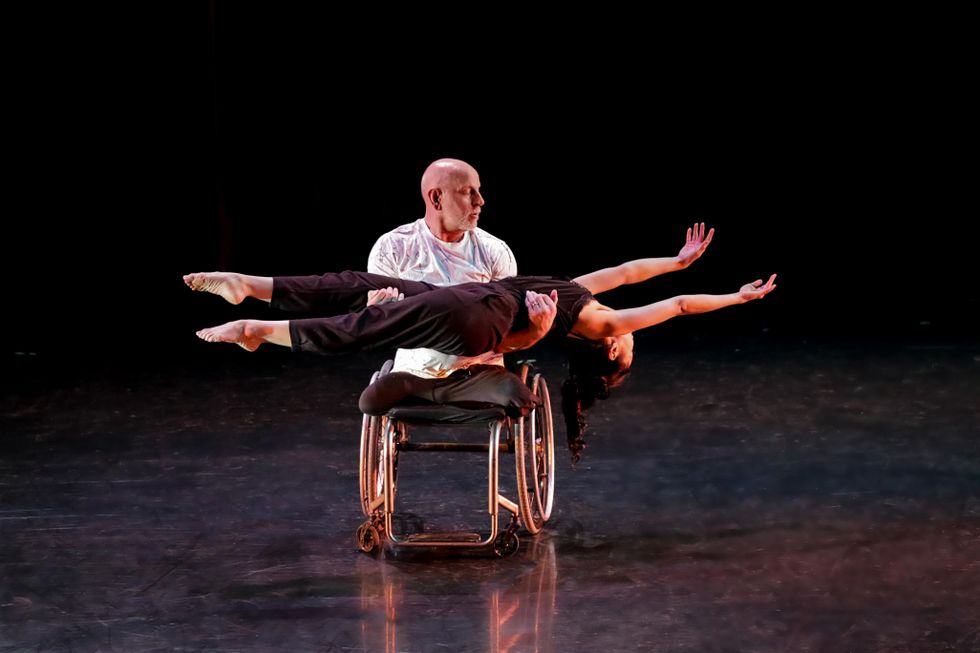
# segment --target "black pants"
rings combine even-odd
[[[316,276],[274,277],[271,306],[284,310],[326,314],[330,316],[289,321],[293,350],[323,353],[337,353],[382,347],[425,347],[449,354],[475,356],[492,350],[510,330],[520,304],[513,295],[476,283],[445,287],[368,273],[347,271]],[[428,379],[403,372],[389,373],[364,390],[359,401],[362,412],[379,416],[407,400],[441,404],[491,403],[504,406],[512,416],[524,415],[541,402],[518,377],[500,366],[475,365],[444,378]],[[406,296],[404,300],[365,308],[367,290],[396,287]]]
[[[402,280],[374,274],[348,271],[317,276],[293,277],[274,277],[271,306],[285,310],[324,313],[330,317],[291,320],[289,327],[293,350],[323,353],[341,353],[382,347],[429,348],[448,354],[474,356],[493,350],[509,332],[520,307],[518,298],[490,284],[470,283],[446,287],[438,287],[427,283]],[[396,287],[405,295],[405,300],[365,307],[367,291],[389,286]]]
[[[457,371],[448,377],[435,379],[421,378],[406,372],[394,372],[380,378],[363,391],[359,400],[359,410],[370,415],[382,415],[395,406],[407,403],[426,403],[463,405],[489,403],[503,406],[511,417],[523,416],[541,403],[521,379],[501,366],[493,365],[474,365],[468,368]]]

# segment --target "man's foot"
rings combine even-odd
[[[194,273],[183,276],[184,281],[192,290],[206,292],[218,295],[222,297],[232,304],[240,304],[249,294],[249,290],[241,274],[226,272],[211,272],[209,273]]]
[[[251,335],[244,320],[238,320],[214,327],[206,328],[195,332],[198,337],[208,342],[222,342],[235,343],[249,351],[255,351],[264,341],[262,337]]]

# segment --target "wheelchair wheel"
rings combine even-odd
[[[531,383],[531,390],[541,398],[543,404],[532,412],[519,423],[515,440],[515,457],[517,476],[517,491],[522,522],[526,530],[532,535],[537,533],[550,518],[553,506],[554,488],[554,441],[550,397],[545,379],[536,373]]]
[[[535,412],[535,418],[532,422],[535,455],[533,459],[536,481],[534,485],[535,495],[535,502],[544,522],[549,520],[552,512],[554,499],[555,467],[554,435],[550,397],[546,380],[539,375],[535,375],[532,391],[540,396],[543,402],[542,407]]]
[[[362,419],[362,424],[360,444],[359,467],[360,494],[362,510],[366,516],[370,516],[370,505],[377,496],[377,453],[380,434],[380,418],[363,414]],[[372,375],[370,383],[374,383],[379,376],[379,371]]]
[[[362,508],[366,517],[371,515],[371,505],[383,492],[383,477],[384,471],[383,460],[382,439],[387,419],[382,417],[364,415],[362,430],[361,455],[361,498]]]
[[[519,540],[516,534],[509,532],[505,532],[498,535],[492,542],[492,550],[497,557],[505,557],[514,554],[519,548]]]
[[[383,492],[383,477],[384,471],[382,441],[387,423],[387,418],[379,416],[371,416],[364,414],[362,420],[359,466],[360,493],[362,509],[366,516],[371,516],[370,506]],[[387,374],[391,369],[393,362],[389,359],[380,370],[372,375],[369,385],[374,383],[379,378]],[[397,467],[397,457],[395,462]]]
[[[356,543],[359,549],[365,553],[370,553],[381,544],[381,539],[378,530],[369,522],[364,522],[359,527],[356,534]]]

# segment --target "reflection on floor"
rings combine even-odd
[[[17,360],[11,365],[0,408],[0,651],[590,651],[980,651],[980,347],[800,346],[677,351],[639,350],[636,371],[623,391],[591,412],[592,436],[583,462],[574,471],[560,449],[555,514],[548,528],[507,559],[390,553],[378,558],[356,553],[353,533],[362,520],[358,501],[356,396],[381,357],[316,358],[237,351],[194,360],[95,370],[47,369],[43,360]],[[485,462],[471,454],[405,454],[399,468],[400,522],[410,528],[453,528],[485,524]],[[562,363],[546,358],[542,364],[557,387]]]

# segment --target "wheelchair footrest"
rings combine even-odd
[[[478,533],[454,532],[437,533],[434,532],[412,534],[403,538],[403,541],[408,542],[417,543],[430,541],[451,542],[479,542],[483,539]]]

